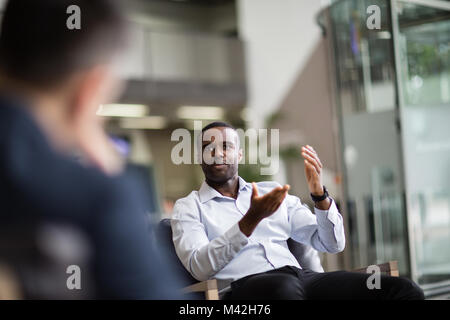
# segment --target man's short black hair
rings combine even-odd
[[[207,125],[202,129],[201,134],[198,135],[201,142],[200,141],[200,146],[203,140],[203,136],[204,132],[208,130],[213,128],[224,127],[234,129],[232,130],[237,131],[236,128],[229,124],[225,122],[220,121],[216,121]],[[239,136],[238,138],[238,143],[240,143]]]
[[[5,8],[0,33],[0,71],[9,78],[34,86],[51,87],[60,83],[76,72],[84,70],[101,63],[112,57],[124,43],[126,32],[126,24],[120,7],[117,1],[109,0],[9,0]],[[68,7],[75,5],[80,8],[81,29],[69,29],[66,23],[73,13],[68,13]]]
[[[202,133],[203,133],[207,130],[212,128],[223,127],[227,127],[232,129],[236,131],[236,128],[235,128],[231,125],[225,122],[217,121],[215,122],[213,122],[207,125],[202,129]]]

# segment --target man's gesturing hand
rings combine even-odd
[[[312,194],[317,195],[323,195],[322,172],[322,164],[315,150],[311,146],[307,145],[306,147],[302,147],[302,155],[304,159],[305,167],[305,174],[309,189]]]
[[[288,184],[283,187],[279,187],[275,188],[270,192],[262,196],[259,196],[257,186],[255,183],[252,183],[252,190],[251,205],[249,211],[261,220],[273,214],[279,207],[283,201],[290,187]]]
[[[262,196],[259,196],[256,184],[252,183],[253,190],[252,188],[251,204],[249,209],[245,216],[240,220],[239,225],[240,229],[246,236],[250,236],[253,231],[261,220],[273,214],[279,207],[285,198],[290,187],[288,184],[283,187],[279,187],[275,188],[270,192]]]
[[[304,157],[305,169],[305,174],[309,189],[311,194],[319,196],[324,194],[322,179],[322,164],[315,150],[311,146],[307,145],[306,147],[302,147],[302,156]],[[328,210],[331,204],[329,197],[319,202],[316,202],[315,205],[318,209],[324,210]]]

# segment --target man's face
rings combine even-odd
[[[242,151],[239,147],[239,138],[236,131],[231,128],[225,127],[217,127],[206,130],[203,134],[202,145],[202,162],[201,166],[207,180],[219,183],[224,183],[235,176],[238,171],[238,164],[242,156]]]

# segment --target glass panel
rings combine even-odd
[[[411,252],[414,274],[419,284],[424,285],[450,280],[450,251],[448,247],[450,243],[450,66],[450,12],[406,3],[399,6],[399,72],[402,100],[401,112],[408,210],[408,218],[410,226]]]
[[[397,122],[396,91],[396,83],[390,19],[389,1],[373,1],[349,0],[335,2],[330,9],[331,21],[330,32],[333,32],[338,105],[341,124],[342,146],[344,153],[345,185],[348,206],[346,215],[349,227],[348,233],[352,260],[354,267],[395,260],[399,261],[400,274],[409,275],[406,217],[403,199],[404,191],[401,163],[400,138]],[[369,30],[365,23],[368,17],[367,8],[371,5],[377,5],[381,10],[381,30]]]

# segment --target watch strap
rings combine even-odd
[[[323,186],[323,195],[319,196],[316,196],[311,193],[310,195],[312,200],[315,202],[319,202],[325,200],[329,195],[327,190],[325,186]]]

